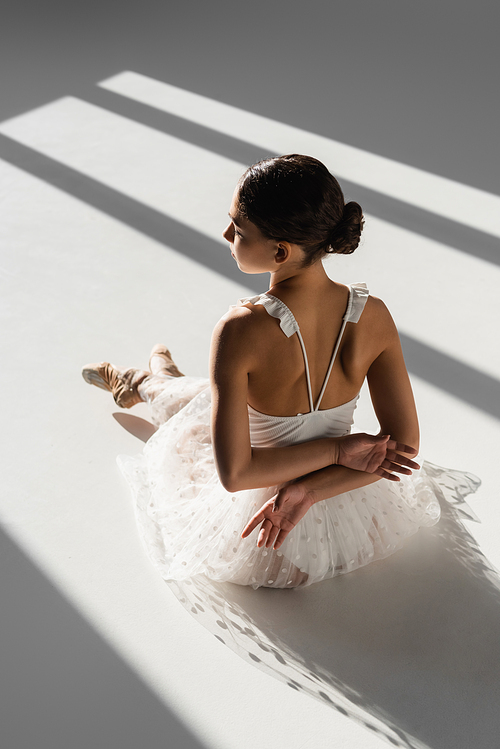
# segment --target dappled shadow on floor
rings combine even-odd
[[[438,468],[426,463],[427,471],[433,473],[444,513],[438,526],[420,531],[396,555],[349,574],[299,590],[252,589],[230,584],[213,583],[203,576],[188,581],[167,583],[188,611],[226,645],[255,666],[360,722],[395,746],[438,749],[491,749],[500,734],[499,692],[500,688],[500,579],[460,520],[473,517],[462,498],[475,488],[474,477],[465,475],[461,485],[453,490]]]

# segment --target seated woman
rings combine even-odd
[[[432,478],[412,460],[419,448],[419,430],[415,406],[396,327],[383,301],[371,296],[362,282],[346,286],[329,279],[321,261],[330,253],[351,254],[358,245],[363,224],[362,211],[357,203],[346,204],[339,184],[322,163],[311,157],[294,154],[262,161],[245,171],[235,190],[229,213],[230,221],[223,234],[240,269],[245,273],[270,273],[269,291],[241,301],[220,320],[213,333],[209,380],[182,376],[164,345],[153,348],[149,371],[125,369],[106,363],[85,366],[83,376],[89,382],[111,391],[118,405],[128,407],[146,400],[159,429],[146,444],[143,455],[119,460],[135,495],[139,525],[150,557],[166,579],[181,579],[199,574],[244,585],[290,588],[309,584],[350,571],[395,552],[421,526],[438,522],[440,508]],[[380,426],[380,435],[350,434],[355,408],[365,377]]]

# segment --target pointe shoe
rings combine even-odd
[[[149,367],[152,374],[166,374],[173,377],[180,377],[185,376],[180,371],[173,361],[169,350],[162,344],[156,344],[151,351],[149,362]],[[154,361],[155,358],[158,361]]]
[[[102,362],[95,364],[88,364],[82,370],[82,376],[86,382],[111,392],[116,404],[123,408],[129,408],[143,401],[138,392],[138,385],[151,373],[141,370],[130,368],[116,367],[108,362]]]

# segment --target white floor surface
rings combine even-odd
[[[1,370],[5,432],[3,455],[5,467],[0,512],[3,527],[85,618],[207,747],[233,749],[274,746],[295,749],[322,747],[375,749],[387,745],[380,713],[358,708],[354,718],[286,685],[238,656],[186,611],[150,565],[138,539],[129,493],[115,464],[116,454],[140,451],[140,419],[148,419],[146,406],[120,414],[108,394],[86,385],[79,374],[83,363],[105,359],[119,364],[145,366],[152,343],[167,342],[183,372],[206,377],[210,333],[217,320],[236,299],[251,292],[243,275],[239,284],[15,166],[0,161],[1,219],[0,303],[4,365]],[[246,166],[69,96],[0,125],[1,133],[218,241],[225,222],[235,181]],[[341,282],[362,280],[388,304],[402,332],[492,377],[500,378],[500,350],[491,333],[499,318],[500,296],[487,290],[498,288],[499,267],[369,216],[363,246],[351,257],[330,259],[328,271]],[[500,421],[423,380],[413,377],[423,436],[422,454],[434,463],[471,472],[482,478],[482,487],[469,501],[481,523],[464,522],[490,564],[500,569],[497,457],[500,440]],[[457,664],[456,673],[427,674],[429,680],[463,678],[472,682],[480,671],[491,686],[492,700],[498,700],[497,658],[489,662],[486,654],[483,663]],[[433,733],[401,724],[400,746],[448,747],[447,740],[438,740],[438,717],[432,716]],[[273,149],[291,150],[291,132],[273,123]],[[133,81],[137,97],[151,97],[146,77]],[[374,424],[368,406],[359,408],[358,428]],[[460,631],[461,621],[446,621],[444,634],[453,638]],[[364,163],[367,185],[376,184],[367,159]],[[393,744],[398,715],[387,717]],[[461,185],[451,184],[450,195],[461,195]],[[402,685],[409,676],[402,671],[397,675]],[[220,251],[232,262],[221,238]],[[457,647],[457,659],[462,658],[465,648]],[[375,729],[362,724],[363,714]],[[353,154],[346,153],[345,171]]]

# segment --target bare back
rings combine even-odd
[[[349,300],[349,287],[331,281],[323,292],[307,298],[304,294],[274,293],[292,312],[300,328],[309,365],[313,403],[316,405],[325,380],[335,347],[338,341],[338,351],[320,403],[320,410],[330,409],[352,400],[359,392],[370,366],[383,349],[384,333],[380,318],[379,300],[369,297],[365,310],[357,324],[347,323],[339,341],[343,320]],[[279,321],[269,315],[262,306],[249,305],[253,319],[251,340],[255,355],[248,379],[248,402],[255,410],[278,416],[289,416],[310,411],[304,359],[298,335],[286,337],[280,328]]]
[[[316,436],[305,439],[317,440],[312,447],[314,460],[309,460],[306,449],[288,458],[288,452],[283,457],[286,471],[276,471],[276,456],[257,455],[251,443],[249,416],[249,408],[272,417],[292,417],[315,410],[328,411],[354,400],[366,377],[369,385],[372,402],[382,433],[418,450],[418,421],[411,388],[394,322],[382,301],[368,296],[363,284],[351,285],[351,303],[348,309],[349,289],[326,278],[323,283],[312,276],[312,284],[302,277],[278,290],[272,286],[269,293],[256,296],[233,308],[218,323],[213,334],[210,359],[212,402],[212,433],[218,470],[228,487],[250,486],[247,473],[251,473],[251,485],[262,486],[295,478],[330,464],[329,441]],[[324,388],[323,399],[319,399],[337,341],[339,345],[330,375]],[[309,396],[303,349],[309,362],[311,392]],[[338,338],[344,322],[343,335]],[[288,314],[282,315],[281,306]]]

